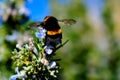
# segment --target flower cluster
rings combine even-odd
[[[26,80],[32,79],[33,80],[56,80],[60,79],[60,71],[61,69],[58,63],[56,62],[60,60],[58,59],[53,59],[54,54],[57,49],[53,51],[53,46],[49,45],[50,46],[45,45],[45,41],[46,33],[47,31],[42,27],[38,27],[38,29],[33,33],[33,37],[31,38],[29,38],[29,40],[21,45],[22,44],[18,44],[17,43],[16,48],[12,53],[13,53],[12,58],[16,66],[15,71],[17,74],[11,76],[10,79],[11,80],[15,80],[19,79]],[[61,47],[60,45],[59,48]]]

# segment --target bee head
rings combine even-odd
[[[58,26],[58,21],[55,17],[51,16],[46,16],[44,19],[43,23],[44,27],[48,30],[58,29],[59,25]]]
[[[51,16],[47,16],[44,18],[44,22],[47,24],[50,23],[48,24],[53,23],[58,23],[58,21],[55,17]]]

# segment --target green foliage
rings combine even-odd
[[[119,1],[105,0],[96,0],[96,3],[98,1],[103,1],[103,6],[96,9],[96,7],[92,7],[95,5],[92,5],[91,9],[87,7],[89,6],[89,0],[71,0],[67,3],[66,3],[63,4],[58,1],[51,1],[52,11],[52,15],[56,16],[58,19],[62,19],[71,18],[75,19],[77,22],[75,25],[71,25],[71,27],[61,25],[63,33],[63,39],[68,38],[69,38],[70,41],[69,44],[65,45],[65,48],[61,50],[58,51],[63,53],[58,56],[63,58],[62,59],[61,65],[64,69],[63,73],[64,75],[64,79],[67,80],[118,80],[120,79],[119,74],[120,76],[120,70],[119,72],[120,65],[118,65],[120,61],[120,54],[119,56],[120,50],[120,35],[119,37],[120,31],[120,19]],[[94,3],[95,0],[91,0],[90,3]],[[101,12],[98,10],[101,9]],[[66,58],[67,55],[67,60]],[[97,18],[96,16],[97,14]]]
[[[30,80],[32,79],[33,80],[33,79],[42,80],[42,79],[47,80],[52,80],[50,79],[54,80],[58,80],[58,75],[60,72],[60,66],[57,66],[51,69],[50,66],[46,66],[42,63],[41,63],[40,59],[41,59],[40,57],[36,58],[38,57],[32,52],[28,49],[24,48],[23,48],[19,51],[15,50],[13,53],[12,58],[14,62],[14,64],[18,67],[15,67],[19,69],[18,70],[20,73],[18,78],[20,78],[20,79],[24,77],[25,79]],[[39,52],[40,54],[43,52]],[[22,75],[23,74],[25,75]]]
[[[120,12],[119,5],[119,1],[109,0],[102,0],[104,4],[103,4],[101,12],[99,13],[97,18],[95,17],[96,15],[91,14],[88,9],[88,4],[84,4],[89,0],[66,0],[69,2],[67,3],[61,3],[58,1],[64,1],[62,0],[52,0],[54,1],[49,1],[51,9],[51,14],[57,18],[60,19],[69,19],[71,18],[76,20],[78,22],[74,25],[69,25],[71,26],[65,25],[61,25],[63,38],[63,41],[69,39],[69,44],[65,45],[64,48],[60,49],[59,48],[62,46],[58,46],[58,50],[57,49],[58,55],[54,56],[57,58],[62,58],[62,59],[59,63],[63,69],[63,73],[62,74],[64,78],[64,80],[118,80],[120,79],[119,75],[120,75],[120,45],[120,35],[119,37],[120,31],[120,27],[119,29],[120,23],[120,16],[119,18]],[[20,72],[20,71],[24,73],[32,79],[34,77],[30,75],[34,74],[33,73],[29,71],[37,72],[38,71],[38,74],[41,70],[44,74],[45,73],[47,72],[47,75],[43,75],[49,77],[51,76],[50,70],[51,72],[52,70],[48,68],[50,66],[45,66],[45,64],[38,59],[43,59],[43,54],[40,53],[44,52],[44,50],[43,46],[41,44],[34,34],[33,33],[34,39],[34,43],[33,43],[37,50],[39,54],[40,55],[37,55],[33,52],[25,47],[25,45],[23,46],[21,50],[16,49],[13,53],[12,56],[15,63],[13,64],[15,65],[17,64],[18,71]],[[9,25],[4,24],[0,29],[1,34],[0,35],[0,39],[3,41],[0,41],[1,46],[0,59],[2,56],[2,60],[0,62],[0,76],[2,79],[7,76],[8,78],[11,73],[13,74],[10,66],[6,67],[10,61],[11,64],[11,58],[10,60],[11,55],[11,51],[15,48],[16,41],[12,43],[7,41],[7,42],[3,40],[5,40],[4,36],[9,35],[11,34],[7,34],[12,32],[12,27]],[[29,23],[25,23],[25,25],[18,24],[16,29],[15,28],[13,29],[17,30],[23,33],[22,35],[24,35],[24,31],[29,30],[28,26],[32,23],[27,22]],[[24,0],[14,0],[19,9],[22,3],[23,5]],[[16,20],[21,22],[22,18],[19,14]],[[41,68],[41,69],[36,71],[35,67],[37,67],[38,64]],[[22,61],[14,57],[21,56],[23,61]],[[47,59],[51,58],[47,56],[46,59],[48,62],[52,61]],[[9,4],[10,0],[6,0],[7,4]],[[26,57],[30,57],[31,59],[30,60]],[[56,59],[52,58],[54,62]],[[34,32],[30,31],[30,34]],[[60,68],[59,64],[59,69],[57,67],[58,71]],[[2,72],[7,72],[3,74],[2,73]],[[94,0],[91,0],[91,4],[92,2]],[[27,44],[29,47],[29,42]],[[32,64],[37,65],[33,66]],[[28,75],[28,72],[31,73]],[[96,14],[96,10],[95,13],[93,14]],[[46,72],[43,71],[44,69]],[[25,68],[22,67],[24,66]],[[27,72],[26,69],[28,70]]]
[[[25,0],[15,1],[17,0],[4,0],[2,3],[0,0],[0,9],[1,7],[0,19],[2,22],[2,26],[0,23],[0,33],[1,31],[0,36],[0,67],[1,65],[0,70],[0,79],[3,80],[4,78],[7,79],[8,79],[8,78],[11,74],[12,73],[13,73],[12,63],[11,54],[12,50],[15,48],[16,44],[20,38],[21,36],[22,40],[20,41],[22,41],[24,36],[22,37],[23,34],[28,34],[26,26],[29,20],[29,15],[26,14],[26,12],[21,13],[20,11],[21,7],[22,9],[24,5],[23,4]],[[4,73],[2,75],[2,72],[6,72]]]
[[[63,43],[63,44],[58,46],[58,47],[54,49],[54,51],[47,45],[45,45],[45,40],[46,30],[42,28],[34,30],[33,34],[31,35],[34,37],[30,38],[27,42],[24,43],[23,41],[22,45],[18,44],[15,46],[17,47],[12,53],[12,57],[14,64],[16,67],[15,71],[16,71],[17,74],[11,76],[10,79],[11,80],[15,79],[15,80],[19,79],[32,80],[60,80],[61,78],[61,68],[59,64],[56,62],[60,60],[58,59],[54,59],[55,52],[60,48],[65,45],[68,41],[68,40]]]

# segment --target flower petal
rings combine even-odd
[[[47,48],[46,47],[45,52],[50,55],[51,53],[52,55],[53,50],[49,48]]]
[[[16,75],[12,75],[10,78],[10,80],[17,80],[18,76],[17,73]]]
[[[55,68],[56,66],[56,62],[54,61],[53,60],[50,64],[50,68]]]

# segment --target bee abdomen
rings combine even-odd
[[[59,34],[63,34],[62,33],[61,29],[56,29],[58,30],[49,30],[47,31],[47,35],[51,35],[51,36]]]

